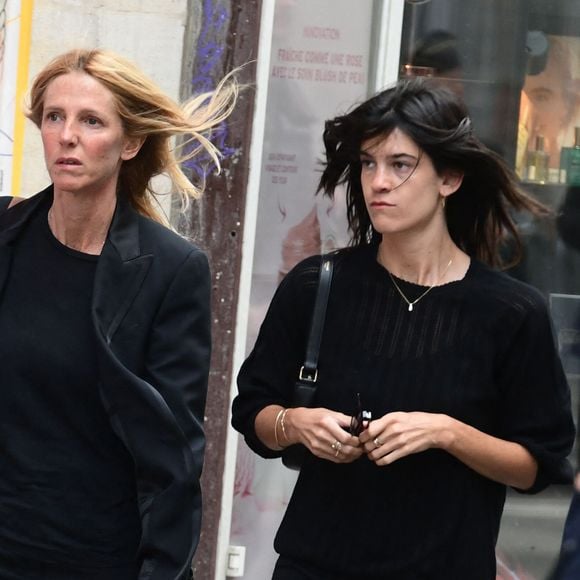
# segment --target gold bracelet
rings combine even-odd
[[[286,415],[290,408],[286,408],[282,413],[280,423],[281,423],[282,433],[288,444],[290,441],[287,435],[285,427],[285,419]]]
[[[275,440],[277,448],[282,449],[284,448],[279,444],[278,433],[278,425],[280,421],[280,419],[285,410],[283,407],[282,409],[280,409],[277,415],[275,420],[274,431]]]

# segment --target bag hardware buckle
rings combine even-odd
[[[304,365],[303,365],[300,370],[299,375],[299,380],[309,382],[313,382],[313,383],[317,381],[318,371],[317,369],[314,370],[314,374],[308,371],[305,373],[305,369]]]

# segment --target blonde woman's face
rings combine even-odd
[[[46,165],[55,190],[90,195],[115,195],[120,168],[123,161],[130,159],[137,154],[140,144],[126,138],[120,117],[116,111],[113,94],[97,80],[84,72],[73,72],[55,78],[48,86],[45,94],[41,130]]]

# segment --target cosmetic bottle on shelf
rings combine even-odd
[[[527,151],[526,172],[526,177],[527,181],[537,183],[546,183],[548,180],[548,164],[549,160],[548,155],[544,150],[544,138],[541,136],[537,136],[535,142],[535,149]]]
[[[560,160],[560,182],[569,185],[580,185],[580,127],[575,127],[575,141],[573,147],[564,147],[561,149]]]

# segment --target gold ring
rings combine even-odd
[[[379,438],[380,437],[376,437],[373,441],[374,444],[376,448],[381,447],[382,445],[382,443]]]

